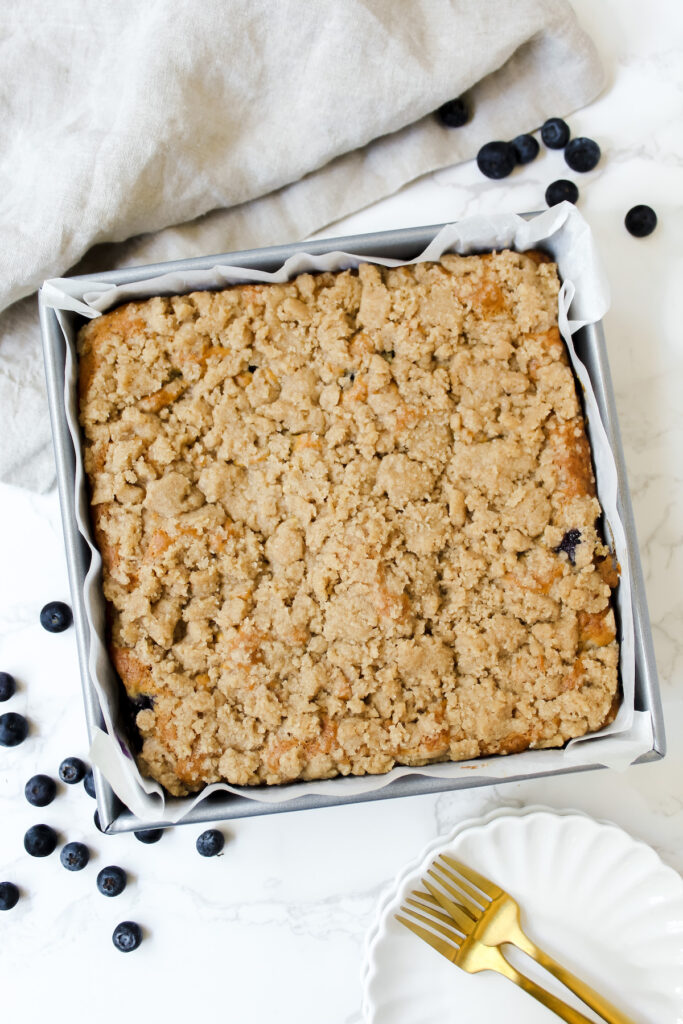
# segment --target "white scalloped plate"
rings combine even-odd
[[[637,1024],[683,1024],[683,879],[650,848],[610,823],[598,822],[578,812],[530,808],[521,812],[501,810],[483,819],[462,823],[454,832],[433,842],[419,859],[403,870],[379,906],[377,918],[367,937],[363,981],[363,1009],[367,1024],[492,1024],[497,1021],[549,1024],[559,1019],[505,979],[489,972],[471,976],[455,967],[393,919],[394,914],[439,852],[448,851],[506,888],[521,904],[523,925],[536,942],[629,1014]],[[587,1010],[531,961],[513,950],[509,958],[528,974],[591,1016]]]

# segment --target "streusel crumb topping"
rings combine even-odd
[[[617,581],[611,556],[595,529],[599,513],[583,416],[557,322],[557,267],[539,254],[504,252],[387,269],[368,264],[340,273],[303,274],[286,284],[247,285],[128,304],[87,324],[79,334],[80,404],[95,537],[102,556],[112,658],[137,712],[141,769],[178,796],[220,779],[241,785],[385,772],[396,764],[415,765],[554,746],[603,726],[618,703],[618,650],[610,594]]]

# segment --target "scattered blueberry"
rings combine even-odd
[[[53,779],[43,774],[39,774],[30,778],[25,786],[25,797],[30,804],[37,807],[43,807],[49,805],[53,800],[56,794],[56,785]]]
[[[45,857],[51,854],[57,846],[57,834],[50,826],[43,824],[38,824],[29,828],[25,834],[24,839],[24,848],[29,855],[36,857]]]
[[[541,136],[542,140],[547,147],[553,149],[561,149],[565,147],[569,141],[570,137],[570,130],[565,121],[560,118],[554,117],[545,121],[541,129]]]
[[[573,528],[565,533],[560,543],[554,550],[556,553],[565,552],[571,564],[575,566],[575,551],[576,547],[581,541],[581,534],[580,530]]]
[[[28,734],[28,723],[26,719],[23,715],[13,712],[8,712],[0,716],[0,745],[10,747],[18,745],[24,741]]]
[[[47,604],[43,607],[40,613],[40,623],[48,632],[57,633],[64,631],[71,625],[73,618],[71,608],[63,602],[55,601]]]
[[[9,700],[14,695],[16,687],[14,677],[9,673],[0,670],[0,703]]]
[[[522,164],[527,164],[534,160],[538,154],[540,147],[536,138],[529,134],[521,134],[512,140],[511,145],[515,153],[517,163]]]
[[[579,192],[577,186],[572,182],[566,179],[559,179],[549,185],[545,193],[546,204],[551,207],[563,201],[567,201],[572,203],[576,203],[579,196]]]
[[[593,169],[598,163],[601,155],[600,146],[593,140],[585,137],[578,137],[571,140],[567,145],[564,153],[565,161],[572,170],[579,172],[587,172]]]
[[[469,119],[469,110],[464,100],[460,97],[449,101],[443,104],[437,111],[437,116],[440,123],[446,127],[455,128],[463,126]]]
[[[137,831],[134,832],[135,837],[141,842],[145,844],[152,844],[158,842],[162,837],[164,830],[160,828],[155,829],[149,829]]]
[[[655,211],[647,205],[641,204],[635,206],[628,211],[625,218],[625,225],[630,234],[636,237],[645,237],[653,232],[657,224],[657,217]]]
[[[81,759],[74,757],[68,757],[59,765],[59,776],[62,782],[69,785],[75,784],[81,781],[84,777],[86,773],[86,767]]]
[[[96,798],[93,773],[92,769],[87,769],[83,780],[85,792],[92,798]]]
[[[196,842],[197,851],[204,857],[210,857],[215,856],[223,850],[225,840],[223,835],[219,830],[211,829],[202,833],[198,838]]]
[[[125,888],[127,880],[126,872],[121,868],[117,866],[107,866],[98,873],[97,880],[97,887],[100,893],[109,897],[113,897],[117,896],[123,892]]]
[[[19,899],[19,891],[16,885],[11,882],[0,882],[0,911],[6,911],[12,909],[17,903]]]
[[[476,158],[478,169],[486,176],[493,179],[500,179],[509,175],[516,165],[516,155],[512,146],[509,142],[496,141],[485,144],[479,151]]]
[[[70,871],[79,871],[86,867],[89,861],[90,854],[87,846],[79,842],[72,842],[65,845],[62,849],[60,855],[60,861],[65,868]]]
[[[142,940],[142,931],[140,927],[137,923],[129,921],[124,921],[117,925],[113,933],[112,940],[115,947],[122,952],[128,952],[137,949]]]

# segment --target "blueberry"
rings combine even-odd
[[[446,127],[453,128],[461,127],[468,121],[470,116],[468,107],[462,97],[447,101],[437,111],[437,117],[441,124]]]
[[[137,949],[142,940],[142,931],[140,927],[137,923],[129,921],[124,921],[117,925],[113,933],[112,940],[115,947],[122,952],[128,952]]]
[[[65,845],[60,852],[60,861],[65,868],[70,871],[79,871],[86,867],[89,861],[90,854],[87,846],[79,842],[72,842]]]
[[[71,785],[78,783],[84,778],[86,771],[86,767],[81,759],[74,757],[68,757],[59,765],[59,776],[62,782]]]
[[[522,164],[526,164],[534,160],[538,154],[540,148],[537,140],[531,134],[521,134],[512,140],[511,145],[515,153],[517,163]]]
[[[512,146],[509,142],[496,141],[485,144],[479,151],[476,158],[479,170],[486,176],[493,179],[500,179],[509,175],[516,165],[516,155]]]
[[[542,140],[547,147],[553,149],[561,149],[565,147],[569,141],[570,137],[570,131],[568,126],[565,121],[560,118],[554,117],[545,121],[541,129],[541,136]]]
[[[657,217],[655,211],[647,205],[641,204],[635,206],[628,211],[625,218],[625,225],[630,234],[636,237],[645,237],[653,232],[657,224]]]
[[[578,137],[571,140],[567,145],[564,153],[565,161],[572,170],[579,172],[587,172],[593,169],[599,161],[601,154],[600,146],[594,140],[584,137]]]
[[[210,829],[202,833],[197,839],[196,844],[197,851],[204,857],[210,857],[215,856],[221,852],[224,846],[224,837],[222,833],[215,829]]]
[[[83,780],[85,792],[92,798],[96,798],[93,773],[92,769],[87,769]]]
[[[17,903],[19,899],[19,891],[17,887],[13,882],[0,882],[0,911],[6,911],[12,909]]]
[[[549,185],[545,193],[546,202],[549,206],[553,206],[563,201],[567,201],[573,203],[577,202],[579,195],[577,186],[572,182],[566,179],[559,179]]]
[[[565,533],[560,543],[554,550],[556,553],[565,552],[571,564],[575,566],[575,551],[576,547],[581,541],[581,534],[580,530],[573,528]]]
[[[47,604],[43,607],[40,613],[40,623],[48,632],[57,633],[64,631],[72,624],[72,612],[70,607],[63,602],[55,601]]]
[[[129,699],[135,715],[143,710],[154,709],[154,702],[152,697],[145,694],[139,694]]]
[[[18,745],[24,741],[28,734],[28,723],[26,719],[23,715],[13,712],[8,712],[0,716],[0,745],[10,747]]]
[[[150,829],[135,831],[134,834],[139,841],[145,844],[152,844],[158,842],[162,837],[164,830],[160,828],[155,829]]]
[[[45,857],[50,855],[56,847],[57,843],[57,834],[50,826],[43,824],[38,824],[29,828],[25,834],[24,839],[24,848],[29,855],[36,857]]]
[[[56,785],[53,779],[43,774],[39,774],[30,778],[25,786],[25,796],[28,802],[34,806],[41,807],[46,806],[52,802],[56,794]]]
[[[97,887],[100,893],[111,898],[117,896],[123,892],[126,886],[127,878],[126,872],[121,868],[117,866],[107,866],[98,873],[97,880]]]
[[[0,703],[9,700],[14,695],[16,687],[14,677],[9,673],[0,670]]]

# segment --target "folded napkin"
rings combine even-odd
[[[19,0],[0,11],[3,146],[0,158],[0,310],[17,303],[0,318],[0,478],[38,490],[50,487],[53,476],[34,301],[16,302],[35,291],[44,278],[68,273],[96,243],[130,243],[100,247],[83,266],[93,269],[296,240],[392,192],[423,173],[473,157],[484,142],[535,128],[549,115],[565,114],[593,99],[603,83],[599,60],[565,0],[298,0],[205,0],[198,4],[177,0],[141,5],[134,0]],[[463,128],[446,130],[432,115],[435,108],[466,91],[474,116]]]

